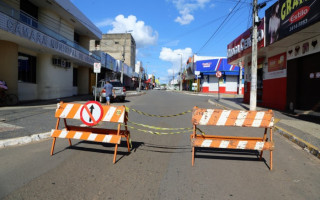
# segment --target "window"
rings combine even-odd
[[[100,46],[100,41],[97,41],[96,39],[95,43],[95,47]]]
[[[36,28],[38,27],[38,7],[30,2],[31,1],[26,0],[22,0],[21,2],[20,0],[20,11],[21,9],[20,16],[20,20],[25,23]]]
[[[77,68],[73,68],[73,86],[76,87],[78,86],[77,81],[78,83],[77,79],[78,81],[77,76],[78,78]]]
[[[36,83],[36,57],[28,55],[21,53],[19,53],[18,56],[18,80],[20,81],[32,83]]]
[[[74,42],[79,43],[80,41],[80,35],[78,33],[74,32]]]

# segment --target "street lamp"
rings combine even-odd
[[[180,91],[182,91],[182,55],[184,54],[181,53],[177,54],[181,56],[181,60],[180,73]]]
[[[129,30],[125,32],[125,38],[123,46],[122,62],[121,72],[121,76],[120,80],[123,85],[123,78],[124,68],[125,54],[126,39],[127,33],[128,33],[132,32],[134,30]]]

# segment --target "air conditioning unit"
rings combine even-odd
[[[66,67],[66,61],[65,60],[61,60],[61,67]]]
[[[61,59],[59,58],[53,58],[52,60],[52,64],[56,66],[61,66]]]

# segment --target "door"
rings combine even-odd
[[[215,76],[210,76],[209,79],[209,91],[211,92],[215,91],[213,92],[218,92],[218,78]]]
[[[238,76],[227,76],[226,79],[226,91],[229,92],[237,92],[238,82]]]

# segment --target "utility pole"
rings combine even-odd
[[[251,72],[251,81],[250,100],[250,109],[251,111],[255,111],[256,110],[257,100],[257,23],[259,22],[258,15],[257,0],[253,0],[253,18],[252,37],[252,53]]]
[[[181,56],[181,58],[180,65],[181,63],[180,68],[180,88],[179,88],[181,92],[182,90],[182,55],[184,54],[181,53],[177,54]]]

